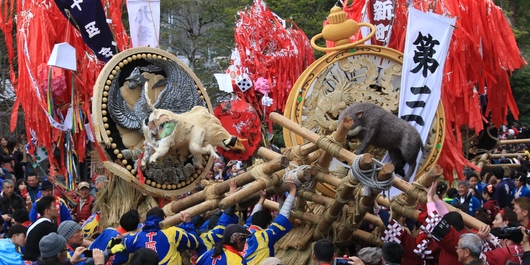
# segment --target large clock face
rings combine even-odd
[[[399,104],[399,95],[403,55],[398,51],[384,47],[365,45],[356,48],[355,52],[347,51],[331,52],[312,64],[300,77],[294,85],[287,102],[285,116],[311,130],[323,135],[329,134],[337,128],[337,119],[340,112],[348,106],[357,102],[371,102],[377,104],[391,112],[397,113]],[[287,146],[292,146],[304,143],[304,139],[286,130],[283,135]]]
[[[293,87],[287,101],[284,116],[321,135],[330,135],[337,127],[337,119],[340,112],[348,106],[357,102],[372,102],[395,114],[398,112],[403,54],[395,50],[380,46],[363,45],[355,47],[355,51],[335,51],[328,54],[316,61],[303,72]],[[440,104],[419,164],[417,174],[425,173],[434,166],[439,156],[445,135],[445,122],[443,108]],[[303,144],[307,141],[300,136],[284,128],[284,139],[287,147]],[[381,154],[373,154],[376,158],[380,159],[386,150],[379,150]]]

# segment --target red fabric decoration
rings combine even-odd
[[[268,114],[273,111],[283,113],[287,99],[294,84],[300,75],[314,60],[313,50],[305,33],[301,30],[291,21],[284,21],[291,23],[292,27],[284,28],[281,20],[268,9],[262,0],[256,0],[252,7],[238,12],[239,18],[235,31],[236,48],[240,55],[242,70],[246,70],[253,83],[260,77],[268,79],[271,86],[271,92],[268,96],[273,99],[273,103],[264,115],[261,103],[261,95],[252,89],[240,94],[245,101],[249,102],[263,119],[268,121]],[[236,86],[235,91],[240,91]]]
[[[231,151],[226,151],[223,149],[217,148],[221,155],[231,160],[246,160],[253,156],[253,155],[260,146],[262,133],[260,119],[255,109],[251,105],[240,98],[236,97],[227,102],[223,102],[214,109],[214,114],[220,121],[222,125],[229,133],[242,139],[248,139],[242,143],[246,149],[244,153]]]
[[[145,184],[145,178],[140,166],[137,169],[137,177],[139,181],[141,184]],[[142,159],[144,154],[143,152],[139,155],[138,160],[138,161],[142,161]]]
[[[13,59],[11,34],[12,30],[13,8],[17,4],[17,35],[16,39],[18,54],[18,78],[14,74],[12,64],[10,74],[17,98],[12,112],[11,123],[11,130],[15,129],[19,105],[23,108],[26,115],[25,123],[28,130],[28,141],[31,140],[30,130],[34,131],[37,137],[38,145],[46,148],[48,153],[53,154],[51,147],[55,144],[61,148],[61,155],[66,154],[63,150],[65,133],[51,126],[48,120],[47,112],[48,106],[47,95],[39,88],[44,81],[39,73],[47,71],[46,65],[55,43],[67,42],[76,49],[77,69],[73,83],[71,71],[64,71],[64,77],[57,73],[52,79],[55,88],[51,115],[56,121],[61,122],[58,113],[65,117],[68,107],[72,103],[78,117],[77,124],[78,131],[73,136],[73,150],[78,156],[80,160],[84,159],[86,148],[86,133],[82,125],[90,120],[90,107],[93,88],[98,75],[104,64],[96,59],[95,55],[85,44],[75,29],[60,12],[52,0],[36,1],[8,0],[3,2],[4,8],[0,18],[1,29],[6,37],[9,59]],[[117,37],[116,41],[120,51],[128,47],[128,39],[121,21],[121,12],[122,0],[116,0],[109,4],[107,9],[112,18],[113,22],[111,26]],[[59,77],[64,79],[65,89],[57,82]],[[54,156],[50,155],[49,158],[52,165],[57,165]],[[65,176],[66,167],[59,167],[58,171]],[[107,6],[107,2],[103,0],[103,6]],[[102,151],[98,150],[103,160]],[[71,89],[74,82],[75,89]]]
[[[462,172],[466,165],[475,168],[468,160],[463,157],[460,127],[467,126],[478,133],[483,130],[483,119],[491,114],[491,121],[497,126],[507,123],[506,118],[509,109],[513,115],[517,119],[519,111],[513,97],[509,81],[509,74],[527,64],[521,55],[510,27],[501,9],[490,0],[483,1],[467,0],[450,0],[434,2],[430,1],[414,0],[413,4],[416,9],[446,15],[457,18],[447,59],[445,65],[441,99],[444,106],[446,119],[446,137],[438,163],[444,168],[444,177],[452,182],[454,169],[460,179],[464,179]],[[396,0],[392,34],[388,46],[403,52],[406,33],[408,10],[408,0]],[[355,3],[343,9],[348,13],[348,17],[357,21],[361,20],[358,7],[354,8]],[[486,94],[487,90],[488,103],[484,112],[480,109],[479,95]]]

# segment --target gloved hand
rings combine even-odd
[[[117,253],[125,251],[126,248],[125,247],[123,244],[118,244],[114,245],[111,249],[110,247],[109,254],[109,255],[113,255]]]
[[[122,239],[118,237],[114,237],[113,239],[112,237],[107,246],[107,249],[111,249],[113,247],[117,244],[120,244],[122,241]]]

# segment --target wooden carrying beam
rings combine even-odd
[[[211,207],[217,208],[221,199],[225,196],[223,195],[230,190],[230,181],[223,181],[225,182],[216,183],[206,186],[204,191],[197,193],[198,195],[188,197],[176,202],[171,205],[171,209],[175,213],[175,209],[179,212],[184,209],[187,211],[194,210],[189,213],[193,216],[204,213],[209,210],[212,210]],[[254,175],[257,172],[263,172],[263,174],[271,174],[289,166],[289,160],[283,156],[279,156],[274,159],[263,164],[257,165],[248,171],[231,179],[235,180],[238,187],[245,185],[255,180]],[[169,217],[158,224],[163,229],[177,224],[181,222],[181,214],[179,213]],[[207,205],[207,207],[202,207],[196,208],[201,205]]]
[[[350,201],[354,194],[354,191],[359,182],[355,183],[351,183],[351,181],[349,177],[344,178],[339,186],[339,192],[336,193],[336,198],[337,198],[324,214],[325,216],[315,230],[313,237],[314,241],[326,237],[331,227],[331,224],[336,221],[342,211],[345,204]],[[361,169],[366,170],[371,166],[372,160],[372,155],[365,155],[362,160],[359,161],[359,165]]]
[[[497,159],[502,157],[509,158],[517,158],[519,156],[525,157],[527,155],[524,153],[509,153],[505,154],[490,154],[489,157],[491,159]]]
[[[500,140],[498,141],[500,145],[511,144],[517,144],[526,143],[530,143],[530,138],[528,139],[521,139],[505,140]]]
[[[309,130],[296,122],[292,121],[278,113],[273,112],[268,116],[271,120],[281,125],[285,128],[301,136],[315,144],[319,146],[319,147],[327,152],[332,153],[329,147],[330,146],[336,147],[336,144],[327,144],[325,145],[317,141],[322,138],[324,138],[319,135]],[[336,156],[337,158],[350,164],[354,161],[356,155],[346,149],[340,148]]]
[[[303,127],[295,122],[288,119],[277,113],[271,113],[269,116],[271,120],[281,125],[291,131],[297,134],[314,143],[315,143],[319,140],[321,136]],[[463,218],[466,225],[474,229],[479,229],[486,224],[480,221],[465,213],[461,212]],[[404,192],[406,192],[413,187],[411,184],[399,178],[394,178],[393,186]],[[337,153],[337,157],[341,160],[349,161],[351,163],[357,156],[343,148],[341,148]],[[450,211],[454,211],[457,209],[447,203],[446,205]],[[414,199],[419,200],[425,202],[425,197],[421,198],[413,197]],[[409,195],[414,196],[411,192]]]
[[[220,208],[228,208],[230,205],[234,205],[242,201],[246,198],[250,198],[253,194],[257,194],[260,191],[270,187],[276,185],[282,181],[283,176],[285,172],[283,170],[273,174],[272,175],[271,181],[267,182],[262,179],[258,179],[245,188],[236,193],[229,196],[221,200],[220,205],[219,203]],[[311,179],[310,172],[310,168],[307,168],[296,173],[299,181],[303,183]]]
[[[458,209],[451,205],[444,202],[445,206],[447,207],[449,211],[458,211],[462,215],[465,225],[471,228],[478,230],[482,227],[486,225],[486,224],[480,221],[466,213]],[[401,179],[395,177],[394,182],[394,187],[398,188],[404,192],[406,192],[411,188],[411,184]],[[413,199],[415,199],[422,202],[426,202],[426,197],[422,196],[424,197],[417,197]],[[417,214],[416,216],[413,218],[417,218]]]

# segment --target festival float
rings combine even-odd
[[[163,206],[168,217],[160,223],[162,228],[179,224],[184,210],[195,216],[236,205],[243,209],[259,200],[258,191],[266,189],[269,196],[285,194],[284,177],[292,177],[299,188],[297,203],[291,215],[294,228],[276,246],[276,255],[287,264],[310,264],[311,242],[323,238],[331,239],[339,248],[341,254],[349,254],[349,245],[379,246],[391,236],[385,232],[385,221],[373,210],[381,205],[391,209],[392,218],[400,223],[403,217],[417,219],[420,214],[417,205],[426,201],[426,188],[442,176],[449,181],[460,177],[465,164],[477,168],[462,156],[462,137],[459,127],[468,126],[478,132],[483,130],[483,119],[491,119],[493,124],[505,124],[508,108],[517,117],[517,110],[508,81],[509,73],[525,65],[502,11],[490,1],[448,1],[440,2],[412,1],[413,8],[457,18],[440,82],[440,102],[430,106],[434,110],[428,124],[416,173],[407,181],[402,179],[407,171],[399,163],[382,162],[386,150],[368,147],[366,143],[347,143],[355,117],[345,117],[339,122],[340,113],[361,102],[370,102],[390,113],[397,114],[401,108],[400,89],[406,66],[405,46],[408,10],[405,1],[376,1],[356,2],[331,9],[322,33],[308,41],[299,31],[286,32],[262,1],[256,1],[248,13],[242,12],[236,28],[236,53],[229,71],[234,81],[235,97],[214,110],[201,82],[190,69],[172,54],[149,47],[126,49],[120,41],[117,52],[103,64],[95,60],[93,52],[81,43],[81,38],[72,34],[57,34],[55,41],[73,43],[79,58],[77,73],[65,78],[71,89],[71,94],[58,91],[62,73],[49,70],[48,85],[41,88],[33,80],[38,72],[46,72],[45,62],[48,54],[29,49],[40,60],[29,62],[29,54],[19,57],[19,76],[17,86],[17,99],[27,114],[26,126],[34,132],[36,144],[52,152],[58,143],[85,143],[82,127],[90,128],[95,144],[92,161],[99,172],[110,176],[111,183],[99,195],[95,208],[100,211],[100,223],[103,227],[116,224],[121,214],[134,207],[143,213],[152,206]],[[259,157],[247,172],[233,178],[240,190],[228,197],[229,183],[203,180],[216,157],[216,146],[227,158],[248,159],[256,149]],[[262,131],[270,130],[271,122],[283,126],[287,148],[280,154],[259,146]],[[63,131],[48,126],[66,118],[69,105],[73,110],[73,127]],[[67,22],[56,9],[38,9],[38,3],[25,3],[24,9],[44,10],[42,17],[49,18],[50,14]],[[79,154],[82,149],[72,145],[62,149],[61,159],[68,162],[74,150]],[[18,51],[26,51],[25,46],[35,47],[37,40],[19,37]],[[467,226],[478,229],[483,223],[466,214],[462,214]],[[296,45],[275,45],[281,36],[288,34]],[[19,24],[21,34],[33,32],[34,22]],[[393,187],[401,192],[391,200],[380,193]],[[313,62],[310,46],[327,54]],[[62,167],[71,184],[75,173],[73,167]],[[263,206],[272,210],[279,210],[279,203],[267,200]],[[242,120],[247,129],[242,131],[229,126]],[[251,35],[250,24],[262,33],[273,32],[279,34]],[[184,198],[178,197],[195,189],[199,182],[203,189]],[[114,35],[123,37],[123,28],[113,24]],[[480,107],[479,95],[487,95],[488,105]],[[316,45],[319,38],[325,38],[326,48]],[[58,109],[51,99],[60,100],[65,105]],[[484,15],[472,20],[468,11]],[[51,53],[52,45],[46,42],[45,51]],[[296,59],[284,55],[289,52],[299,55]],[[265,23],[250,23],[249,19],[257,19]],[[42,19],[50,28],[53,20]],[[36,98],[37,105],[23,98]],[[418,117],[411,116],[410,120],[420,124]],[[390,123],[395,117],[382,120]],[[496,45],[507,47],[501,51]]]

